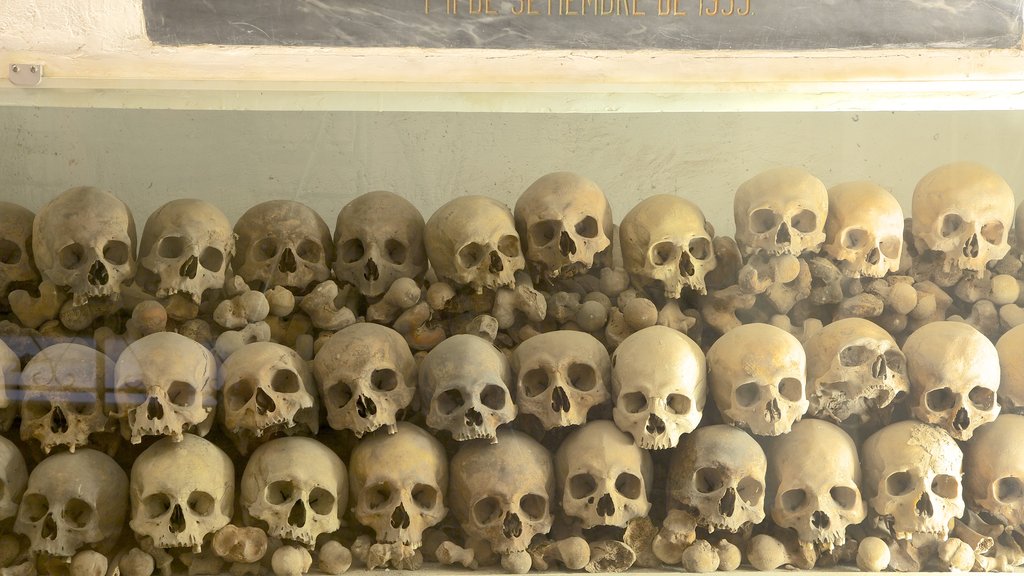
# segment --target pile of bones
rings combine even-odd
[[[983,165],[958,161],[924,175],[914,189],[910,219],[890,192],[866,180],[827,187],[801,168],[773,168],[741,183],[734,196],[735,236],[717,235],[696,204],[676,195],[657,195],[641,200],[615,225],[605,193],[589,179],[566,171],[540,177],[509,206],[483,195],[455,197],[426,219],[407,199],[383,190],[355,197],[340,210],[334,232],[317,212],[294,200],[269,201],[250,208],[233,226],[218,208],[200,199],[171,200],[148,218],[139,236],[130,209],[114,195],[89,186],[66,190],[36,212],[0,202],[0,494],[0,576],[59,575],[338,574],[352,568],[416,569],[427,563],[497,571],[680,569],[690,572],[854,565],[864,570],[1010,570],[1024,562],[1024,297],[1021,252],[1024,224],[1007,181]]]

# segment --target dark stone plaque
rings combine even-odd
[[[1018,0],[232,0],[145,0],[145,14],[150,38],[161,45],[201,44],[520,49],[587,49],[610,50],[661,49],[731,49],[786,50],[852,48],[1020,48],[1022,33],[1022,2]]]

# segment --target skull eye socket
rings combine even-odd
[[[975,386],[969,393],[968,397],[972,404],[978,409],[987,411],[993,409],[995,402],[995,394],[993,390],[980,386]]]
[[[712,253],[712,248],[710,240],[708,238],[700,237],[692,238],[688,245],[688,251],[691,257],[701,261],[708,259]]]
[[[41,494],[26,494],[23,498],[20,508],[25,517],[31,522],[37,522],[43,518],[49,511],[49,503],[47,498]]]
[[[585,238],[596,238],[599,232],[599,228],[597,220],[591,216],[586,216],[575,225],[575,230],[577,234]]]
[[[0,263],[10,265],[18,264],[21,260],[22,256],[22,252],[19,246],[8,239],[0,238]]]
[[[503,388],[494,384],[488,384],[482,391],[480,395],[481,404],[493,410],[500,410],[504,408],[506,403],[506,390]]]
[[[174,404],[180,407],[188,407],[193,405],[196,399],[196,390],[191,384],[181,381],[174,381],[168,388],[167,395],[168,399]]]
[[[692,404],[691,399],[684,395],[683,394],[669,394],[666,400],[666,407],[670,413],[678,415],[688,414],[690,412]]]
[[[370,377],[371,384],[376,391],[389,392],[395,390],[398,384],[398,380],[397,373],[391,369],[383,368],[385,369],[378,369],[373,371]]]
[[[210,494],[206,492],[197,490],[192,492],[189,496],[187,501],[187,505],[190,510],[197,515],[203,517],[209,516],[214,511],[216,503],[214,497]]]
[[[498,241],[498,250],[507,257],[512,258],[517,258],[520,254],[520,240],[517,236],[511,235],[505,235]]]
[[[171,507],[170,498],[165,494],[159,493],[147,496],[143,499],[142,504],[143,512],[147,518],[151,519],[160,517],[166,513]]]
[[[663,266],[670,262],[677,261],[677,246],[669,241],[664,241],[658,243],[651,247],[650,252],[650,262],[656,266]]]
[[[817,216],[814,212],[804,209],[793,216],[790,222],[792,227],[793,228],[802,233],[806,234],[814,232],[817,228]]]
[[[477,243],[473,242],[462,247],[458,253],[458,258],[459,262],[463,268],[474,268],[478,266],[482,260],[486,252],[483,246]]]
[[[842,349],[839,354],[839,358],[841,366],[850,367],[860,366],[876,359],[876,354],[866,346],[860,345],[851,345]]]
[[[647,408],[648,404],[647,396],[640,392],[629,392],[620,396],[619,400],[619,404],[627,413],[636,414]]]
[[[782,397],[792,402],[798,402],[803,398],[804,386],[797,378],[788,377],[790,378],[783,378],[779,384],[779,390]]]
[[[736,402],[742,407],[747,407],[751,406],[757,402],[760,396],[760,386],[755,382],[747,382],[737,387],[734,394]]]
[[[571,477],[568,482],[570,494],[574,499],[582,499],[594,493],[597,488],[597,483],[594,477],[588,473],[581,473]]]
[[[956,478],[950,475],[940,474],[933,478],[931,486],[931,491],[942,498],[949,499],[955,499],[959,494],[959,483]]]
[[[392,498],[393,492],[390,486],[384,483],[380,483],[375,485],[367,487],[362,499],[370,510],[381,510],[387,505]]]
[[[870,236],[868,232],[861,228],[849,228],[842,234],[841,243],[844,248],[854,250],[862,249],[868,246],[870,242]]]
[[[411,493],[412,499],[421,509],[429,510],[434,508],[438,500],[438,490],[432,486],[420,483],[415,485]]]
[[[952,409],[955,405],[956,401],[956,395],[949,387],[945,387],[929,391],[926,396],[926,404],[929,410],[938,412]]]
[[[77,268],[81,263],[84,258],[84,247],[77,243],[73,243],[62,248],[59,253],[59,258],[61,266],[66,269],[70,269]]]
[[[805,490],[801,489],[791,489],[780,495],[780,502],[783,509],[788,512],[794,512],[804,506],[807,500],[807,495]]]
[[[724,479],[721,471],[715,468],[705,467],[697,470],[694,474],[694,488],[699,492],[703,494],[709,494],[722,489],[725,485]]]
[[[849,510],[853,508],[857,501],[857,491],[853,488],[846,486],[836,486],[831,489],[829,493],[834,502],[844,510]]]
[[[177,236],[168,236],[161,239],[158,244],[157,253],[160,257],[170,259],[176,259],[181,257],[184,252],[186,244],[184,238]]]
[[[224,398],[227,409],[231,411],[237,411],[242,409],[249,401],[255,392],[257,386],[255,382],[249,379],[241,379],[225,387]]]
[[[311,509],[316,513],[320,515],[330,514],[335,507],[335,496],[321,487],[316,487],[311,490],[308,500],[308,503]]]
[[[545,246],[553,241],[559,234],[561,227],[560,222],[555,220],[543,220],[535,223],[529,230],[529,235],[531,243],[537,246]]]
[[[940,233],[943,237],[948,238],[959,233],[964,224],[963,220],[959,215],[951,213],[944,216],[941,224]]]
[[[904,356],[898,350],[890,349],[883,354],[886,364],[890,371],[898,372],[902,372],[904,365]]]
[[[472,513],[477,524],[482,525],[489,525],[501,519],[502,515],[502,508],[497,498],[493,496],[487,496],[474,504]]]
[[[225,261],[224,255],[222,251],[212,246],[207,246],[201,253],[199,259],[200,265],[205,269],[212,272],[217,272],[221,270]]]
[[[362,241],[357,238],[353,238],[342,243],[338,250],[339,254],[338,255],[342,262],[349,264],[357,262],[363,258],[365,253],[365,249]]]
[[[534,368],[524,373],[520,380],[520,390],[527,398],[533,398],[538,396],[548,389],[549,381],[547,372],[540,368]]]
[[[350,385],[342,380],[329,388],[328,394],[330,405],[340,408],[344,407],[351,401],[353,394]]]
[[[69,412],[80,415],[85,416],[91,415],[95,411],[96,407],[95,402],[71,402],[66,406]],[[89,392],[82,394],[82,396],[91,396]]]
[[[762,483],[758,480],[752,477],[747,476],[742,479],[737,486],[737,493],[744,502],[753,505],[760,501],[764,488]]]
[[[26,399],[22,405],[23,419],[30,419],[34,420],[46,416],[52,409],[52,403],[46,398],[41,396]]]
[[[269,260],[277,254],[278,250],[278,243],[272,238],[263,238],[253,245],[251,252],[252,259],[261,262]]]
[[[395,239],[387,239],[384,245],[386,258],[392,263],[396,265],[402,265],[406,261],[408,250],[406,245]]]
[[[321,246],[312,240],[308,239],[304,239],[297,245],[295,252],[298,257],[308,262],[317,263],[322,259],[323,253]]]
[[[62,516],[67,523],[76,528],[83,528],[91,521],[93,514],[93,507],[82,499],[74,498],[67,502],[63,510]]]
[[[879,244],[879,248],[882,254],[888,259],[893,260],[899,258],[902,246],[902,240],[898,237],[895,236],[882,239]]]
[[[107,261],[115,265],[123,265],[127,263],[132,252],[126,243],[117,240],[113,240],[106,243],[102,252],[103,258]]]
[[[1002,223],[998,221],[994,221],[985,224],[982,227],[980,235],[990,244],[998,244],[1003,241],[1005,229]]]
[[[619,474],[615,481],[615,490],[625,497],[632,500],[640,497],[642,488],[642,483],[639,477],[627,472]]]
[[[295,486],[290,480],[279,480],[269,484],[265,489],[265,498],[268,503],[275,505],[280,505],[291,501],[295,492]]]
[[[886,490],[890,496],[900,496],[910,493],[914,488],[913,480],[909,472],[905,471],[900,471],[890,474],[885,480]]]
[[[1019,478],[1013,477],[1005,477],[998,480],[994,485],[994,495],[997,500],[1002,503],[1015,503],[1020,501],[1024,495],[1024,484]]]
[[[541,520],[547,513],[547,500],[544,496],[537,494],[526,494],[520,500],[519,504],[520,508],[530,520],[537,521]]]
[[[297,393],[301,387],[298,374],[291,370],[284,369],[275,372],[271,379],[270,385],[273,391],[283,394],[288,394]]]
[[[597,376],[593,367],[589,365],[580,363],[573,363],[568,367],[567,374],[570,386],[582,392],[587,392],[594,389],[597,384]]]
[[[763,234],[768,232],[775,228],[779,222],[774,211],[767,208],[762,208],[754,211],[750,214],[749,227],[751,232],[758,234]]]
[[[449,415],[465,404],[465,400],[461,391],[453,388],[444,391],[436,397],[436,406],[439,412],[445,415]]]

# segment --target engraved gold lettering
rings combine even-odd
[[[737,11],[737,15],[742,16],[746,16],[750,14],[750,0],[744,0],[744,8]]]
[[[639,0],[632,0],[632,16],[645,16],[646,12],[638,8],[638,4]]]
[[[708,1],[712,7],[704,9],[703,14],[709,16],[713,16],[718,15],[719,11],[719,0],[708,0]],[[701,0],[702,7],[705,3],[705,0]]]
[[[564,8],[563,15],[579,15],[579,12],[573,8],[573,3],[577,0],[563,0]]]
[[[729,6],[728,10],[724,10],[720,13],[725,16],[731,16],[734,12],[734,0],[729,0]]]
[[[683,0],[658,0],[658,16],[686,16],[686,10],[679,7]]]

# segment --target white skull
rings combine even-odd
[[[419,373],[419,387],[422,404],[428,410],[426,424],[433,430],[448,430],[456,441],[462,441],[479,438],[496,439],[497,428],[514,420],[518,411],[508,390],[513,381],[507,357],[486,340],[474,335],[460,334],[448,338],[432,349],[421,363]]]
[[[6,438],[0,437],[0,529],[9,534],[27,486],[28,472],[25,460],[22,454],[15,444]]]
[[[431,265],[440,279],[450,281],[459,286],[467,286],[478,293],[486,289],[492,290],[501,287],[512,287],[515,283],[514,274],[526,266],[512,215],[507,206],[496,200],[481,196],[462,196],[452,200],[436,210],[426,223],[425,234],[426,251]]]
[[[768,494],[773,494],[772,517],[777,525],[794,530],[801,542],[812,543],[829,550],[846,542],[846,529],[863,521],[866,515],[866,507],[860,491],[861,470],[855,443],[844,431],[835,425],[821,420],[807,419],[795,424],[791,432],[770,440],[767,451],[769,465],[767,474]]]
[[[909,420],[891,424],[869,437],[861,446],[864,496],[873,512],[885,520],[896,538],[910,541],[920,534],[936,535],[943,540],[947,538],[954,518],[960,517],[964,511],[961,482],[963,454],[955,441],[943,430],[924,423]]]
[[[921,421],[941,427],[956,440],[969,440],[977,428],[992,421],[998,416],[1000,408],[996,398],[1000,380],[1000,368],[998,352],[990,340],[976,329],[963,322],[942,321],[925,324],[910,335],[904,345],[910,383],[909,403],[914,416]]]
[[[121,354],[115,366],[115,386],[114,395],[123,436],[134,444],[139,444],[144,436],[163,435],[179,440],[185,431],[195,431],[202,436],[209,432],[213,422],[216,404],[217,371],[215,358],[209,350],[192,339],[173,332],[157,332],[133,342]]]
[[[836,185],[828,190],[828,215],[825,225],[826,240],[823,249],[839,266],[846,276],[854,278],[863,277],[880,278],[899,269],[903,244],[904,216],[900,204],[890,192],[868,181],[857,181]]]
[[[493,445],[485,440],[476,440],[462,444],[450,463],[451,482],[448,497],[451,509],[466,534],[489,543],[492,550],[500,554],[525,551],[535,535],[549,533],[553,520],[551,508],[555,492],[554,466],[551,455],[542,445],[525,434],[510,430],[504,430],[499,433],[499,442]]]
[[[14,290],[38,286],[41,278],[32,256],[32,228],[35,214],[27,209],[12,203],[0,201],[0,309],[6,309],[8,294]]]
[[[713,249],[711,229],[699,207],[685,199],[670,195],[657,195],[642,200],[623,218],[619,231],[624,265],[634,285],[641,289],[653,284],[668,298],[679,298],[684,288],[689,288],[701,294],[706,294],[705,275],[717,267],[717,260]]]
[[[549,278],[568,277],[589,271],[596,261],[599,265],[611,246],[614,226],[610,205],[605,195],[595,183],[587,178],[571,172],[554,172],[543,176],[528,187],[520,196],[514,208],[515,225],[525,247],[525,257],[537,277]]]
[[[313,368],[323,401],[326,406],[329,426],[337,430],[350,430],[358,437],[383,427],[390,433],[394,433],[398,413],[408,407],[415,395],[417,381],[416,364],[406,340],[393,329],[373,323],[357,323],[336,332],[323,345],[314,357]]]
[[[805,343],[809,405],[808,414],[848,426],[887,425],[894,403],[909,392],[906,359],[889,333],[869,320],[858,318],[846,318],[828,324]]]
[[[828,212],[828,193],[823,183],[811,174],[799,168],[783,167],[768,170],[757,175],[740,185],[734,197],[734,218],[736,226],[736,241],[745,254],[761,253],[774,255],[785,254],[799,255],[806,252],[816,252],[825,240],[824,228]]]
[[[44,459],[29,475],[27,487],[21,501],[15,525],[15,531],[28,537],[32,554],[69,558],[81,549],[92,548],[106,554],[116,544],[127,516],[128,504],[128,477],[114,460],[105,454],[91,449],[82,449],[73,453],[67,452],[55,454]]]
[[[9,348],[7,344],[0,340],[0,431],[6,431],[10,429],[20,409],[22,401],[16,393],[17,388],[22,385],[21,365],[20,360],[15,352]]]
[[[88,443],[90,435],[107,429],[108,418],[105,408],[105,397],[114,366],[110,359],[100,352],[79,344],[63,343],[46,347],[30,360],[22,373],[21,427],[20,432],[22,440],[36,439],[45,453],[58,446],[65,446],[71,451]]]
[[[338,279],[355,285],[365,297],[379,297],[399,278],[421,279],[427,270],[428,264],[424,242],[424,220],[418,209],[405,199],[388,191],[376,191],[361,195],[344,206],[338,215],[334,237],[337,257],[333,268]]]
[[[1000,383],[998,391],[998,400],[1002,411],[1007,413],[1024,414],[1024,354],[1020,354],[1024,347],[1024,325],[1019,325],[1005,332],[999,339],[996,344],[1000,365]]]
[[[226,359],[220,369],[222,392],[220,407],[223,427],[243,453],[247,452],[248,444],[258,438],[269,439],[280,433],[289,435],[299,433],[314,435],[319,431],[319,404],[315,380],[307,364],[294,350],[273,342],[255,342],[243,346]]]
[[[994,523],[1020,531],[1024,526],[1024,416],[1013,414],[1005,414],[1000,416],[991,424],[980,429],[966,445],[964,453],[964,468],[967,472],[964,481],[964,496],[971,509],[990,516],[995,519]]]
[[[704,354],[696,343],[683,333],[665,326],[655,325],[636,332],[629,336],[617,347],[612,356],[613,419],[619,428],[632,435],[635,443],[641,448],[659,450],[676,446],[681,435],[692,432],[700,422],[707,395],[707,372]]]
[[[439,523],[448,514],[444,499],[448,486],[448,464],[443,447],[433,436],[409,423],[401,422],[397,426],[397,432],[389,435],[380,430],[365,438],[353,450],[349,467],[351,499],[355,501],[354,514],[359,522],[375,531],[377,542],[400,544],[415,549],[420,547],[424,530]]]
[[[204,292],[223,288],[228,265],[234,255],[235,239],[230,222],[216,206],[198,199],[179,199],[168,202],[154,212],[146,222],[140,242],[137,282],[148,292],[162,298],[179,293],[187,295],[197,304],[201,302]]]
[[[809,405],[805,389],[806,373],[806,361],[804,349],[798,340],[788,332],[772,325],[755,323],[740,326],[727,332],[711,346],[707,358],[712,393],[716,404],[726,422],[748,429],[754,434],[772,436],[787,433],[794,422],[799,420],[807,410]]]
[[[651,458],[648,452],[636,446],[629,435],[620,430],[610,421],[598,420],[590,422],[575,430],[562,442],[555,455],[556,475],[556,486],[559,493],[563,513],[579,521],[584,529],[600,526],[625,527],[630,520],[647,515],[651,506],[649,499],[654,478]]]
[[[156,548],[189,548],[199,552],[206,538],[229,523],[234,509],[235,481],[234,467],[229,457],[213,443],[192,434],[184,434],[180,441],[169,438],[160,439],[138,456],[131,469],[131,515],[130,526],[138,538],[150,538]]]
[[[299,294],[304,294],[317,284],[329,279],[334,255],[334,247],[329,228],[317,212],[300,202],[288,200],[274,200],[259,204],[247,210],[235,224],[234,231],[237,237],[237,250],[233,262],[233,269],[251,288],[262,291],[273,287],[282,286]]]
[[[918,253],[931,250],[945,254],[944,267],[948,270],[984,271],[988,263],[1002,258],[1009,251],[1008,234],[1013,223],[1016,205],[1013,192],[1005,180],[987,167],[972,162],[957,162],[938,167],[927,174],[919,181],[914,191],[912,202],[912,233]]]
[[[32,247],[36,265],[43,277],[59,287],[66,287],[73,293],[75,305],[81,305],[91,298],[100,297],[120,298],[121,285],[131,281],[135,273],[136,232],[134,220],[128,207],[112,194],[90,187],[79,187],[67,190],[45,205],[38,213],[33,223]]]
[[[696,516],[698,525],[710,531],[722,530],[735,533],[747,525],[758,524],[764,519],[765,481],[767,463],[764,451],[752,437],[744,431],[728,425],[712,425],[699,428],[690,434],[683,436],[671,456],[667,490],[669,510],[684,510]]]
[[[511,358],[512,367],[516,375],[516,405],[520,414],[531,414],[540,421],[545,430],[586,423],[589,409],[609,401],[610,361],[607,349],[593,336],[584,332],[565,330],[557,330],[534,336],[522,342],[514,351]]]
[[[261,526],[265,525],[270,536],[295,541],[312,548],[321,534],[336,532],[339,528],[342,514],[347,510],[348,490],[348,473],[341,459],[328,448],[313,438],[299,437],[287,437],[273,440],[257,448],[251,456],[242,475],[240,501],[248,516],[247,523],[258,521]]]

